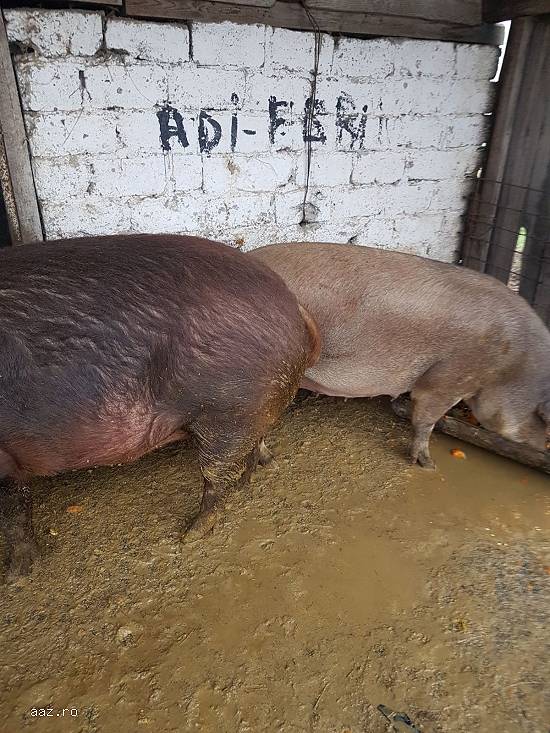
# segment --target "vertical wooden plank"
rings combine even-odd
[[[526,276],[520,286],[520,293],[529,300],[544,322],[550,327],[550,153],[546,158],[546,175],[539,198],[535,224],[528,233],[525,265],[522,271]],[[546,151],[550,151],[550,135],[548,135]]]
[[[27,140],[16,81],[3,18],[0,13],[0,127],[9,177],[16,211],[19,239],[14,243],[23,243],[44,239],[34,183]]]
[[[550,102],[544,90],[550,89],[550,23],[546,18],[534,19],[521,88],[518,98],[513,136],[503,177],[504,181],[500,195],[491,238],[491,248],[486,271],[506,282],[516,246],[518,229],[523,226],[528,231],[526,248],[523,257],[520,291],[529,300],[533,297],[538,274],[539,242],[533,233],[537,220],[537,212],[550,158]]]
[[[528,56],[535,23],[534,18],[522,18],[512,22],[505,58],[504,59],[497,102],[495,109],[487,160],[483,170],[483,180],[479,185],[468,214],[468,220],[463,243],[463,261],[466,266],[482,271],[486,269],[491,233],[498,210],[498,206],[508,161],[514,146],[518,143],[515,139],[515,127],[517,116],[522,113],[518,104],[527,70]]]

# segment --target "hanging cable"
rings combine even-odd
[[[312,72],[311,87],[311,92],[309,100],[309,106],[306,105],[306,117],[304,126],[306,133],[306,174],[304,196],[302,204],[302,219],[299,225],[307,224],[306,206],[309,189],[312,157],[312,139],[313,125],[317,96],[317,83],[319,64],[321,45],[321,31],[317,22],[306,5],[304,0],[300,0],[301,5],[308,18],[314,32],[314,63]]]

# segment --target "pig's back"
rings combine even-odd
[[[44,473],[83,465],[84,455],[96,464],[140,454],[211,405],[238,404],[266,392],[276,380],[298,381],[298,371],[307,359],[308,335],[295,298],[277,274],[224,245],[191,237],[132,235],[68,240],[30,245],[0,255],[0,444],[22,454],[48,455],[33,472]],[[48,463],[53,454],[59,456],[59,466]]]
[[[396,395],[411,389],[418,377],[437,361],[451,358],[469,365],[469,369],[483,369],[490,353],[501,354],[500,365],[504,368],[511,363],[528,329],[547,331],[525,302],[496,280],[462,268],[410,255],[360,246],[319,243],[277,244],[255,250],[251,254],[273,268],[283,279],[317,321],[323,340],[323,349],[319,363],[306,373],[310,388],[330,394],[350,396]]]

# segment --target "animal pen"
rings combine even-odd
[[[547,728],[549,647],[540,629],[548,628],[550,562],[547,558],[548,479],[524,466],[550,471],[549,454],[511,446],[453,413],[438,429],[518,460],[515,464],[438,434],[434,439],[439,473],[421,475],[405,464],[406,430],[382,401],[318,399],[302,394],[273,435],[277,463],[258,472],[246,500],[236,496],[231,513],[205,544],[180,545],[172,520],[193,514],[196,464],[187,447],[170,447],[125,468],[111,467],[38,481],[39,531],[47,552],[31,578],[0,589],[0,633],[5,641],[0,668],[0,729],[112,733],[125,730],[231,733],[352,733],[397,730],[428,733],[539,733]],[[332,242],[400,251],[492,274],[529,302],[548,326],[550,311],[550,0],[130,0],[66,2],[2,0],[0,19],[0,247],[23,247],[32,242],[84,236],[149,233],[195,234],[247,251],[274,242]],[[500,79],[493,82],[503,40],[502,21],[512,21]],[[407,415],[408,404],[397,403],[396,413]]]

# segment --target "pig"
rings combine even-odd
[[[320,360],[306,371],[302,387],[319,393],[347,397],[370,397],[383,394],[395,397],[410,391],[413,405],[412,421],[414,434],[411,450],[411,461],[429,469],[436,468],[429,451],[429,439],[435,423],[458,402],[464,399],[481,425],[510,439],[544,451],[550,422],[550,333],[538,316],[524,300],[494,278],[472,270],[403,253],[353,245],[322,243],[273,244],[247,253],[251,259],[266,264],[279,274],[318,324],[323,345]]]
[[[0,254],[0,523],[4,539],[8,576],[28,573],[38,548],[33,532],[29,478],[88,467],[129,462],[157,448],[190,436],[197,446],[204,483],[200,512],[186,529],[198,538],[211,529],[225,493],[240,481],[247,480],[257,461],[269,458],[262,439],[294,397],[306,367],[312,366],[321,348],[316,324],[276,274],[263,264],[223,244],[194,237],[171,235],[123,235],[60,240],[3,250]]]

